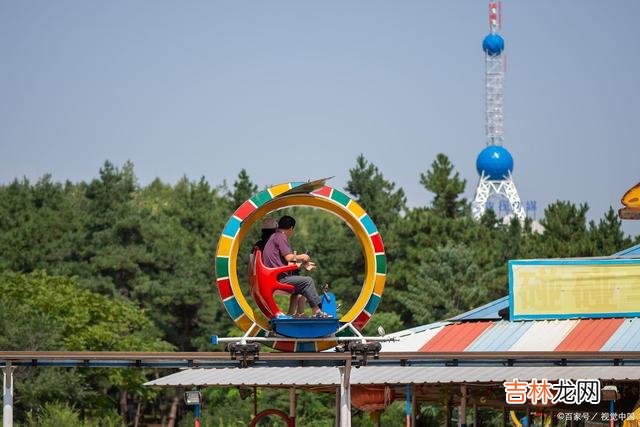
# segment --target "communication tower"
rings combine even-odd
[[[520,221],[524,221],[526,215],[512,177],[513,167],[513,158],[509,151],[503,147],[504,137],[503,125],[504,121],[503,111],[504,89],[504,39],[498,32],[502,27],[501,2],[491,1],[489,5],[489,20],[490,32],[484,39],[482,45],[485,55],[486,71],[485,75],[486,139],[486,146],[479,154],[476,161],[476,168],[480,177],[472,205],[472,214],[475,219],[480,219],[487,208],[487,202],[491,197],[506,198],[509,203],[512,214],[517,217]]]

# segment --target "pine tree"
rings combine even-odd
[[[447,218],[456,218],[465,215],[468,211],[468,204],[465,198],[459,199],[460,195],[464,192],[466,184],[466,180],[461,180],[457,171],[452,175],[454,168],[446,155],[440,153],[432,164],[430,170],[420,175],[420,183],[428,190],[434,193],[434,198],[432,204],[432,210],[437,214]]]

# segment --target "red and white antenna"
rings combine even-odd
[[[502,29],[502,1],[493,1],[489,3],[489,26],[491,32],[495,32]]]

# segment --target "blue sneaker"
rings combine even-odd
[[[280,314],[277,314],[276,319],[281,320],[288,319],[292,319],[292,316],[287,315],[282,313],[278,313]]]

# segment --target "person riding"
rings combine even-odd
[[[293,235],[296,222],[293,217],[286,215],[279,219],[277,231],[271,235],[264,248],[262,255],[262,259],[265,266],[272,268],[293,264],[304,265],[309,271],[316,267],[308,254],[297,254],[293,251],[289,242],[290,237]],[[326,318],[332,316],[325,313],[320,309],[321,300],[315,287],[315,282],[311,277],[300,275],[298,271],[297,272],[283,273],[278,277],[279,282],[290,284],[295,287],[294,295],[300,294],[306,298],[311,309],[314,317]]]

